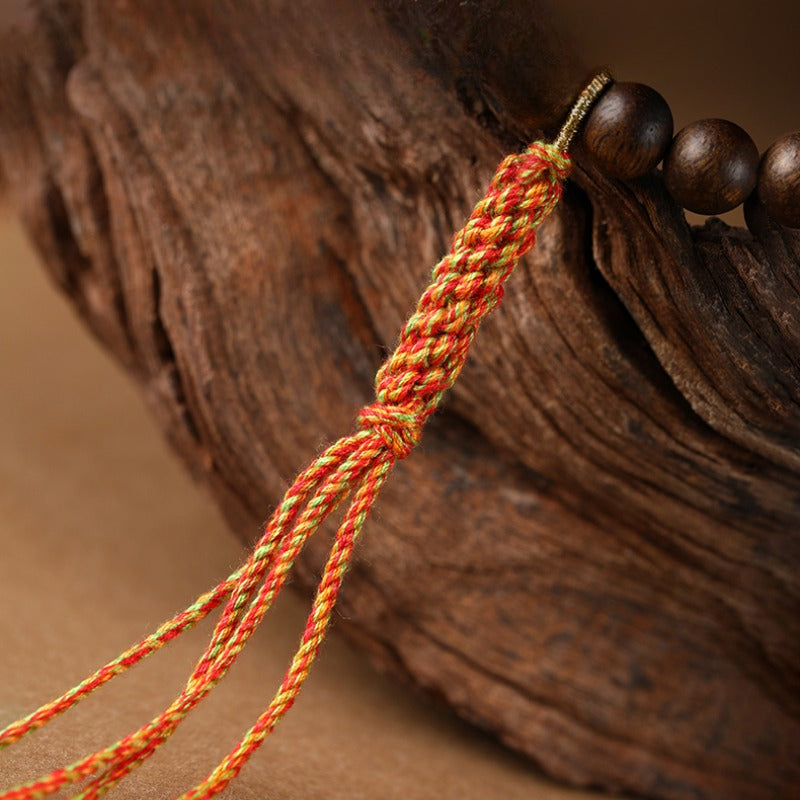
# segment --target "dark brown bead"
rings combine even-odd
[[[601,96],[592,109],[584,125],[583,136],[584,147],[591,161],[606,175],[625,180],[643,175],[655,167],[663,157],[670,142],[673,130],[673,118],[668,104],[658,92],[642,83],[613,83]]]
[[[761,161],[758,176],[758,195],[770,216],[780,224],[793,228],[800,228],[800,132],[796,132],[780,138],[767,150]]]
[[[671,144],[664,161],[663,174],[666,186],[674,198],[686,209],[701,214],[719,214],[730,210],[744,201],[756,185],[759,157],[757,148],[750,136],[738,125],[722,119],[707,119],[694,122],[680,130]]]

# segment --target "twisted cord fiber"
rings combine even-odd
[[[242,577],[236,589],[245,590],[254,569],[257,576],[272,564],[268,577],[245,615],[242,610],[243,603],[234,595],[230,598],[209,645],[181,693],[166,710],[148,723],[112,745],[1,796],[20,800],[31,797],[44,797],[67,785],[81,780],[104,768],[119,770],[125,764],[125,774],[152,754],[174,731],[180,723],[221,678],[236,658],[283,583],[294,558],[305,540],[341,498],[342,484],[352,477],[354,454],[362,455],[366,436],[362,433],[340,440],[332,446],[298,478],[273,516],[264,535],[240,573]],[[298,498],[309,494],[307,483],[324,469],[335,468],[319,482],[319,488],[298,517]],[[281,538],[276,534],[292,522],[291,536],[284,536],[281,549],[276,547]],[[241,619],[239,625],[230,625],[233,618]],[[282,557],[276,560],[275,553],[279,549]],[[82,793],[76,796],[100,796]]]
[[[262,569],[274,546],[274,532],[276,520],[294,518],[299,504],[304,501],[318,480],[317,473],[334,464],[333,446],[299,475],[270,522],[262,538],[256,545],[247,562],[211,591],[201,596],[186,609],[162,625],[153,633],[127,650],[60,697],[10,725],[0,732],[0,751],[71,707],[112,678],[128,669],[183,632],[190,629],[220,605],[235,587],[238,592],[226,608],[217,630],[229,624],[234,613],[242,604],[241,596],[258,578],[252,576],[253,564],[260,564]]]
[[[294,702],[322,643],[355,543],[372,505],[396,460],[406,458],[419,441],[424,424],[459,375],[481,321],[502,300],[504,284],[520,257],[534,245],[536,228],[558,203],[571,161],[562,147],[536,141],[522,153],[510,155],[502,161],[484,198],[476,206],[464,228],[455,235],[450,250],[433,270],[432,280],[403,329],[397,347],[376,375],[375,401],[359,411],[356,431],[332,444],[298,476],[271,517],[263,535],[242,567],[169,621],[67,693],[0,732],[0,750],[38,728],[203,619],[224,601],[225,605],[209,642],[180,693],[164,711],[114,744],[0,795],[0,800],[32,800],[45,797],[66,786],[89,780],[73,797],[88,800],[101,797],[160,747],[194,708],[226,674],[274,601],[304,544],[336,507],[349,498],[315,597],[299,647],[275,695],[247,733],[205,780],[181,796],[181,800],[201,800],[216,795],[235,777]]]

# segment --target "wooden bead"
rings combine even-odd
[[[758,175],[758,195],[770,216],[780,224],[793,228],[800,228],[800,131],[782,137],[772,144],[762,158]]]
[[[672,137],[673,129],[673,118],[668,104],[658,92],[642,83],[613,83],[597,101],[584,124],[583,143],[590,160],[605,174],[615,178],[626,180],[643,175],[655,167],[663,157]]]
[[[668,191],[685,209],[702,214],[719,214],[730,210],[744,201],[756,185],[759,157],[757,148],[750,136],[739,126],[726,120],[706,119],[687,124],[675,137],[664,160],[663,175]]]

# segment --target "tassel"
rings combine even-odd
[[[340,504],[349,499],[318,587],[298,649],[272,701],[239,742],[205,780],[181,796],[181,800],[206,800],[225,788],[293,704],[322,643],[353,548],[376,497],[396,461],[407,457],[419,441],[424,424],[462,370],[470,345],[483,318],[501,301],[506,281],[520,257],[534,245],[536,229],[557,204],[572,163],[565,150],[590,105],[611,79],[602,72],[583,90],[554,143],[534,142],[524,152],[506,157],[500,165],[484,198],[478,203],[464,228],[455,235],[450,251],[434,269],[432,279],[403,330],[397,348],[376,376],[376,400],[358,413],[356,432],[333,443],[296,478],[268,523],[263,535],[243,566],[172,619],[71,690],[0,732],[0,750],[21,739],[190,628],[225,602],[210,641],[179,695],[162,713],[112,745],[0,795],[0,800],[32,800],[49,796],[67,786],[87,781],[73,798],[93,800],[102,796],[156,751],[229,670],[277,596],[305,542]]]

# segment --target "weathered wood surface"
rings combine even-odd
[[[504,304],[485,324],[463,375],[414,456],[399,466],[381,498],[347,583],[338,623],[379,665],[417,684],[566,781],[667,798],[787,798],[800,781],[800,236],[776,227],[755,207],[750,212],[754,234],[716,222],[691,230],[656,177],[625,185],[577,169],[561,209],[543,226],[538,247],[512,277]],[[505,151],[556,120],[587,71],[567,54],[537,3],[313,2],[54,2],[39,2],[31,27],[0,45],[0,170],[48,269],[91,329],[137,379],[172,446],[217,499],[235,529],[250,540],[291,476],[326,442],[351,428],[357,408],[370,399],[373,374],[430,272]],[[301,561],[300,582],[310,587],[323,557],[327,537],[319,535]]]

